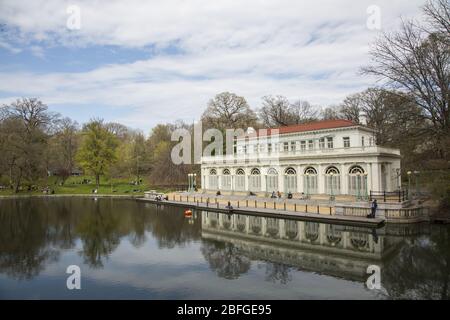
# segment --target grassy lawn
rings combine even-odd
[[[39,187],[37,191],[20,191],[17,195],[43,194],[42,189],[47,186],[55,191],[55,194],[92,194],[92,192],[96,187],[95,182],[95,178],[91,176],[77,176],[69,177],[63,186],[60,185],[61,180],[57,177],[53,176],[48,178],[47,181],[35,185]],[[135,179],[131,178],[119,178],[110,180],[106,178],[101,178],[98,194],[138,195],[143,195],[144,191],[149,190],[148,183],[144,177],[143,182],[139,185],[133,185],[131,182]],[[14,195],[13,191],[9,189],[0,190],[0,195]],[[84,179],[90,180],[90,184],[81,184]],[[168,192],[171,190],[157,190],[161,192]]]

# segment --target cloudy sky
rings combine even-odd
[[[117,121],[148,132],[157,123],[171,122],[180,119],[190,122],[200,117],[209,99],[219,92],[230,91],[244,96],[253,108],[260,108],[261,96],[282,94],[291,99],[303,99],[317,105],[337,104],[347,95],[363,89],[373,84],[373,80],[358,75],[358,68],[368,62],[369,44],[382,32],[397,29],[401,18],[420,17],[420,9],[425,0],[332,0],[328,1],[316,0],[305,1],[295,0],[202,0],[128,1],[0,0],[0,103],[7,103],[19,97],[38,97],[53,110],[82,122],[94,117],[101,117],[109,121]],[[376,26],[377,8],[380,14],[380,30]]]

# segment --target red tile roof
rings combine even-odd
[[[302,124],[286,126],[271,129],[267,129],[267,135],[271,135],[273,131],[275,135],[274,130],[278,130],[278,134],[282,134],[300,132],[313,131],[318,130],[338,128],[358,126],[358,125],[349,120],[339,119],[334,120],[328,120],[316,121]],[[263,135],[263,131],[259,133]]]

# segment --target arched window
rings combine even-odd
[[[355,165],[356,166],[352,166],[349,170],[348,180],[349,194],[353,195],[364,196],[367,194],[367,175],[362,167]]]
[[[290,167],[286,169],[285,172],[286,175],[294,175],[296,174],[296,170],[294,168]]]
[[[222,188],[225,190],[231,190],[231,181],[230,170],[228,169],[224,169],[223,171],[222,182],[221,180]]]
[[[235,190],[240,191],[244,191],[245,189],[245,172],[242,168],[238,168],[236,171],[235,182],[235,187],[234,185]]]
[[[212,169],[210,170],[209,181],[209,189],[218,189],[218,178],[216,169]]]
[[[261,190],[261,181],[260,170],[256,168],[253,168],[249,177],[249,190],[257,192]]]
[[[285,188],[284,192],[296,192],[297,190],[297,178],[296,171],[294,168],[290,167],[285,170]]]
[[[305,169],[304,173],[306,174],[313,175],[317,175],[317,170],[316,172],[315,168],[311,167],[309,167]]]
[[[340,173],[338,169],[333,166],[329,166],[325,171],[325,192],[330,195],[334,195],[342,193],[341,192]]]
[[[360,174],[365,174],[364,169],[359,166],[354,166],[350,168],[349,173],[350,174],[355,174],[355,175],[359,173]]]
[[[266,184],[266,189],[269,193],[270,192],[278,191],[278,173],[276,169],[272,168],[271,168],[267,171]]]
[[[316,194],[318,190],[317,173],[316,169],[312,167],[307,167],[304,172],[304,191],[306,195],[315,194]]]
[[[339,170],[335,167],[333,166],[331,166],[327,168],[325,173],[328,174],[340,174]]]

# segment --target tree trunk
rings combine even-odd
[[[98,192],[100,181],[100,175],[98,174],[97,173],[95,177],[96,179],[96,186]]]
[[[15,193],[18,193],[19,191],[20,183],[21,179],[22,171],[23,170],[19,169],[19,174],[17,178],[16,184],[14,190]]]

